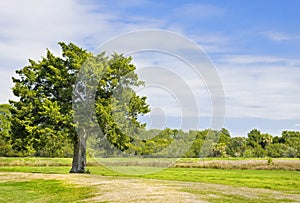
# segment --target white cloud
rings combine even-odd
[[[231,56],[231,58],[227,60],[220,60],[221,62],[216,64],[221,76],[225,90],[226,102],[227,116],[232,117],[252,117],[274,119],[295,119],[299,118],[300,110],[300,71],[299,67],[293,65],[299,61],[294,61],[289,59],[269,57],[245,56]]]
[[[268,39],[276,42],[287,41],[294,40],[298,40],[300,39],[300,35],[288,33],[283,32],[271,31],[267,31],[260,33]]]
[[[91,8],[90,5],[80,6],[78,2],[69,0],[63,1],[38,1],[36,0],[22,1],[11,0],[13,1],[2,1],[0,8],[0,61],[1,81],[1,88],[2,88],[0,100],[1,103],[7,102],[8,98],[12,98],[12,94],[10,88],[12,75],[15,70],[19,69],[27,63],[27,59],[30,58],[37,60],[45,53],[45,49],[48,48],[57,52],[58,50],[57,41],[64,41],[68,42],[73,41],[77,42],[88,35],[90,30],[94,31],[91,23],[88,19],[101,20],[109,18],[106,14],[96,18],[92,12],[90,12]],[[105,23],[98,25],[105,26]],[[84,13],[84,16],[79,15]]]
[[[269,65],[294,66],[300,66],[300,61],[299,59],[291,58],[286,58],[274,56],[264,55],[226,55],[226,54],[219,57],[218,58],[218,63],[223,64],[229,64],[237,66],[254,65]]]
[[[227,53],[232,51],[232,47],[230,47],[230,45],[232,42],[232,38],[223,34],[211,33],[203,33],[199,34],[199,32],[197,35],[193,34],[189,35],[190,38],[201,46],[205,52],[210,53],[215,53],[213,54],[220,53]]]
[[[214,6],[206,4],[185,4],[185,5],[181,7],[176,9],[174,13],[177,15],[175,16],[181,17],[193,19],[206,18],[214,17],[223,16],[225,12],[225,10],[219,7]]]
[[[287,35],[289,34],[278,32],[266,32],[262,34],[266,35],[264,36],[274,41],[283,41],[290,40],[291,38],[291,36]]]
[[[155,53],[141,53],[134,55],[134,62],[138,68],[137,72],[141,80],[146,82],[145,87],[141,93],[145,94],[150,99],[148,99],[150,106],[159,106],[167,112],[169,112],[169,116],[182,116],[181,114],[192,117],[203,116],[211,116],[211,108],[210,97],[205,83],[187,64],[175,57],[167,54],[157,52]],[[175,101],[176,105],[172,105],[170,101]]]
[[[8,99],[13,97],[10,88],[12,84],[10,79],[14,71],[23,67],[27,63],[27,59],[39,60],[40,56],[44,55],[46,47],[58,54],[60,51],[57,42],[62,41],[69,42],[73,42],[91,51],[105,41],[116,35],[132,30],[153,27],[158,27],[162,25],[164,21],[153,19],[148,19],[127,15],[129,21],[124,21],[124,16],[120,11],[109,9],[104,2],[95,2],[91,1],[87,2],[68,0],[61,1],[57,0],[46,0],[42,1],[36,0],[21,1],[16,0],[2,1],[0,8],[0,61],[1,81],[1,90],[0,103],[6,103]],[[136,1],[131,1],[129,5],[142,6]]]
[[[106,13],[99,14],[93,11],[97,5],[80,4],[76,1],[67,0],[65,1],[46,1],[41,1],[31,0],[29,1],[6,1],[1,3],[0,18],[4,26],[1,27],[2,46],[0,51],[4,53],[8,56],[12,56],[16,55],[20,58],[26,57],[36,57],[41,54],[46,47],[57,49],[56,44],[59,41],[71,41],[82,42],[83,38],[87,38],[96,33],[100,30],[104,30],[110,27],[107,21],[115,18],[111,15]]]

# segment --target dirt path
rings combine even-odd
[[[209,202],[210,199],[221,198],[225,196],[238,196],[242,198],[253,199],[258,199],[262,197],[271,197],[275,200],[285,199],[294,202],[298,202],[300,199],[300,195],[284,193],[284,192],[271,190],[229,186],[225,185],[176,181],[153,180],[147,179],[124,178],[116,177],[106,177],[94,175],[62,174],[43,174],[21,173],[14,173],[0,172],[0,182],[13,180],[14,181],[23,181],[35,179],[56,179],[83,186],[91,186],[96,188],[97,192],[93,198],[87,199],[83,202],[163,202]]]

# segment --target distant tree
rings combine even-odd
[[[274,138],[273,136],[272,143],[276,144],[274,143],[284,143],[284,138],[283,138],[280,136],[275,136]]]
[[[212,156],[215,157],[224,157],[228,156],[226,154],[226,144],[224,143],[219,143],[215,144],[212,150]]]
[[[284,140],[284,144],[288,145],[289,147],[288,151],[287,152],[287,156],[290,157],[300,157],[300,132],[296,131],[283,131],[282,134],[282,139]]]
[[[227,129],[223,128],[217,132],[218,134],[219,139],[218,142],[220,143],[224,143],[226,144],[230,142],[230,137],[231,139],[230,133]]]
[[[226,151],[227,154],[232,157],[243,157],[246,149],[246,138],[242,137],[233,137],[235,138],[231,138],[230,143],[227,144]]]
[[[286,145],[282,143],[276,143],[269,145],[266,147],[267,155],[270,157],[277,158],[284,157],[288,157],[289,149],[290,148]]]
[[[156,135],[150,139],[144,141],[145,145],[142,155],[149,156],[162,156],[162,154],[160,152],[164,150],[166,148],[175,140],[174,137],[178,132],[178,130],[173,130],[169,128],[167,128],[163,130],[157,135]],[[169,152],[165,152],[164,156],[169,156]]]
[[[1,104],[0,107],[0,156],[9,156],[13,155],[12,151],[11,140],[10,130],[11,128],[10,121],[11,113],[10,115],[10,110],[11,106],[8,104]]]
[[[259,141],[259,143],[263,149],[267,148],[265,147],[271,144],[273,139],[271,135],[266,133],[262,134],[261,135]]]
[[[205,156],[201,154],[201,150],[203,146],[204,140],[200,138],[202,137],[197,137],[192,143],[192,144],[188,151],[186,152],[185,157],[189,157],[194,158],[203,157]]]
[[[252,129],[248,134],[248,140],[247,138],[248,144],[249,145],[253,147],[255,147],[256,144],[254,143],[259,143],[260,139],[261,133],[258,129]]]
[[[272,143],[272,136],[268,134],[264,134],[259,131],[260,130],[254,129],[248,133],[247,145],[248,145],[253,148],[253,153],[255,157],[262,157],[266,155],[265,149],[268,144]]]

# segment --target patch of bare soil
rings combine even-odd
[[[283,199],[296,202],[300,199],[300,195],[296,194],[290,194],[280,191],[276,191],[265,189],[260,189],[241,187],[236,187],[216,184],[198,183],[187,182],[143,179],[112,177],[106,177],[95,175],[73,174],[43,174],[21,173],[16,173],[0,172],[0,182],[7,181],[23,181],[35,179],[55,179],[82,186],[86,186],[95,187],[97,191],[92,198],[84,200],[83,202],[162,202],[207,202],[208,199],[213,198],[222,198],[223,194],[230,195],[237,195],[245,198],[256,199],[262,196],[269,196],[275,199]]]

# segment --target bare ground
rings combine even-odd
[[[300,194],[291,194],[280,191],[242,187],[235,187],[226,185],[176,181],[154,180],[146,179],[111,177],[107,177],[95,175],[73,174],[42,174],[26,173],[4,172],[0,172],[0,182],[13,181],[24,181],[36,179],[55,179],[82,186],[88,186],[95,187],[97,192],[93,196],[92,198],[84,200],[84,202],[173,202],[209,202],[210,199],[221,198],[225,195],[232,195],[250,199],[258,199],[262,197],[269,197],[275,200],[281,200],[283,199],[290,202],[300,202]]]

